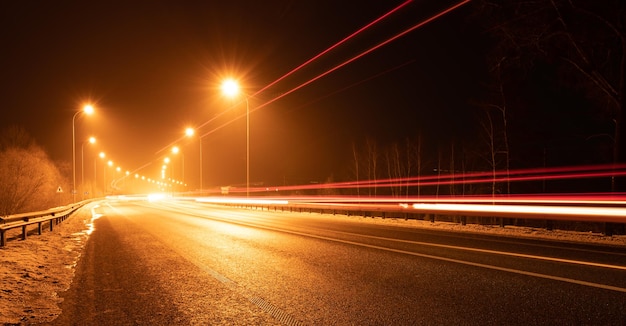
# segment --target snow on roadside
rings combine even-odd
[[[54,226],[54,230],[50,233],[48,224],[44,224],[44,231],[42,235],[30,235],[26,241],[16,240],[9,240],[6,246],[0,249],[0,325],[25,325],[46,322],[53,320],[62,312],[59,306],[62,300],[57,294],[69,288],[74,274],[74,269],[88,236],[92,221],[90,209],[95,204],[88,204],[75,214],[63,222]],[[7,238],[18,237],[21,233],[21,228],[7,231]]]
[[[89,204],[63,223],[56,225],[53,232],[45,230],[42,236],[32,235],[26,241],[16,240],[9,241],[6,247],[0,249],[0,325],[25,325],[53,321],[61,312],[59,305],[62,300],[57,294],[68,289],[72,280],[76,264],[84,247],[93,223],[91,210],[96,204]],[[505,227],[469,224],[464,226],[455,223],[435,222],[386,218],[378,218],[338,215],[325,215],[329,218],[342,219],[363,223],[372,223],[406,227],[436,229],[469,233],[484,233],[515,237],[528,237],[587,243],[626,246],[626,235],[609,237],[594,233],[562,231],[510,226]],[[19,235],[19,229],[8,233],[9,237]],[[293,214],[311,215],[311,213],[288,213]]]
[[[350,220],[371,223],[416,228],[439,229],[445,231],[453,231],[466,233],[489,234],[510,237],[543,239],[567,242],[583,243],[616,246],[626,246],[626,235],[622,235],[606,236],[599,233],[557,230],[557,229],[550,231],[544,228],[522,227],[508,225],[501,227],[498,225],[486,225],[470,224],[462,225],[458,223],[436,221],[432,222],[423,220],[396,218],[376,218],[351,215],[352,216],[341,216]]]

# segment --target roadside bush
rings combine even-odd
[[[19,129],[13,129],[10,133],[4,132],[0,146],[0,216],[3,216],[47,209],[58,205],[59,198],[56,190],[64,182],[58,170],[41,147],[37,146],[28,136],[24,136],[24,132]],[[17,133],[23,141],[15,142]]]

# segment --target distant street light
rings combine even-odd
[[[85,187],[84,180],[84,146],[85,142],[89,142],[89,143],[93,144],[97,141],[95,137],[89,137],[88,141],[83,141],[81,145],[81,181],[82,199],[84,200]]]
[[[75,152],[75,119],[79,113],[84,113],[88,115],[89,115],[93,114],[94,110],[93,106],[91,105],[85,105],[82,110],[78,111],[73,115],[72,122],[72,153],[73,157],[72,160],[73,168],[72,166],[73,179],[72,188],[73,202],[75,202],[76,186],[75,188],[76,183],[75,168],[76,163]]]
[[[246,108],[246,196],[249,197],[250,174],[249,169],[250,163],[249,154],[250,144],[249,146],[250,132],[250,116],[248,96],[245,96]],[[237,96],[240,92],[240,88],[238,83],[233,79],[225,79],[221,85],[222,93],[229,97],[233,97]]]
[[[199,141],[199,145],[200,143],[199,149],[200,149],[199,153],[200,169],[200,191],[202,194],[203,183],[203,179],[202,181],[203,175],[203,170],[202,163],[203,165],[202,158],[202,140],[200,136]],[[189,127],[185,129],[185,135],[188,137],[193,137],[195,133],[195,129]],[[183,177],[184,175],[184,165],[183,167]],[[183,180],[184,182],[184,177]]]
[[[185,177],[185,167],[184,152],[183,154],[178,146],[174,146],[172,149],[172,153],[176,155],[179,153],[181,153],[182,166],[182,183],[184,183]],[[173,172],[173,167],[172,170]]]
[[[185,132],[186,136],[191,137],[195,134],[195,132],[193,128],[191,128],[189,127],[185,129]]]

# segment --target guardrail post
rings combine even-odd
[[[38,222],[38,235],[41,235],[42,233],[42,223],[44,222]]]
[[[0,247],[4,247],[6,244],[5,230],[4,229],[0,229]]]
[[[22,240],[26,240],[27,238],[27,227],[28,226],[24,225],[20,228],[22,228]]]

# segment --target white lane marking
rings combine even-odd
[[[358,234],[340,231],[330,231],[342,234],[357,236],[374,239],[381,240],[427,246],[475,252],[509,256],[541,260],[581,265],[621,270],[626,271],[626,266],[606,264],[583,261],[557,258],[553,257],[541,256],[494,250],[474,248],[439,244],[432,243],[398,239]]]
[[[467,265],[495,270],[530,276],[581,285],[620,292],[626,293],[626,288],[608,285],[561,277],[526,271],[478,263],[456,259],[437,256],[390,248],[367,244],[351,241],[338,239],[292,231],[278,229],[274,229],[269,227],[261,227],[267,229],[304,236],[330,241],[387,251],[415,256],[462,264]]]
[[[403,254],[449,262],[484,268],[540,278],[554,280],[574,284],[614,291],[626,293],[626,288],[597,283],[590,282],[562,277],[532,272],[478,263],[456,259],[424,254],[403,250],[390,248],[351,241],[310,234],[301,232],[253,224],[240,221],[235,221],[224,218],[212,217],[204,214],[200,216],[224,222],[275,231],[335,242],[353,245]],[[457,247],[463,249],[480,251],[484,249]],[[614,267],[623,269],[623,266],[605,265]],[[495,253],[516,255],[512,253],[496,252]],[[388,238],[376,237],[377,238],[389,240],[397,240]],[[201,213],[192,209],[194,214]],[[346,233],[347,232],[333,231],[334,232]],[[548,257],[536,256],[542,258],[550,258]],[[430,245],[435,245],[435,244],[424,243]],[[436,245],[438,246],[447,246],[445,245]],[[606,264],[597,264],[601,266]],[[409,241],[407,240],[398,240],[401,241]]]

